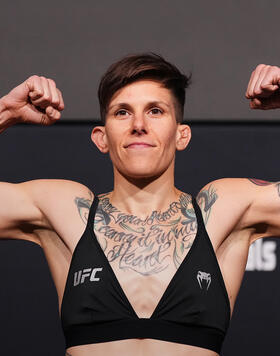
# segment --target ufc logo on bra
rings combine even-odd
[[[101,278],[96,277],[96,273],[100,271],[102,271],[103,268],[101,267],[99,268],[87,268],[74,273],[74,284],[72,285],[76,286],[84,283],[86,278],[90,278],[88,279],[92,282],[101,280],[99,279]]]

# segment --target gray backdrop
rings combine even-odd
[[[214,0],[210,2],[199,0],[147,1],[112,0],[71,2],[66,0],[41,2],[30,0],[2,0],[0,4],[0,96],[32,74],[44,75],[56,80],[64,95],[66,107],[61,124],[48,128],[17,126],[2,134],[0,144],[1,180],[15,182],[38,178],[63,178],[77,180],[87,185],[96,192],[108,191],[112,186],[111,165],[92,145],[89,140],[90,122],[99,119],[96,91],[100,77],[109,64],[127,53],[149,51],[160,53],[186,73],[193,72],[193,84],[187,95],[186,118],[193,123],[193,140],[188,150],[178,154],[176,170],[176,183],[179,188],[194,194],[208,181],[222,177],[248,176],[278,181],[280,174],[278,162],[279,136],[279,111],[261,112],[250,111],[244,95],[251,70],[259,63],[279,64],[279,24],[280,2],[275,0]],[[58,318],[56,293],[41,249],[32,242],[1,240],[0,257],[1,283],[0,293],[1,339],[1,355],[64,356],[64,341]],[[279,341],[278,331],[279,325],[278,301],[280,296],[278,239],[261,242],[253,248],[236,307],[229,333],[223,349],[223,356],[250,355],[278,355]],[[250,125],[241,123],[250,120]]]
[[[109,64],[129,52],[152,51],[162,54],[169,60],[175,63],[184,71],[193,73],[193,88],[188,92],[186,116],[192,119],[243,119],[280,118],[277,113],[250,112],[244,94],[251,71],[258,63],[279,64],[280,45],[279,36],[279,22],[280,4],[279,0],[264,1],[260,0],[143,0],[139,1],[123,0],[116,1],[110,0],[55,1],[15,0],[0,0],[0,93],[4,94],[9,89],[32,74],[39,74],[54,78],[64,94],[66,103],[64,119],[97,119],[99,115],[96,97],[96,90],[100,77]]]
[[[35,356],[64,356],[64,340],[58,316],[56,292],[43,254],[39,246],[28,241],[0,241],[0,274],[1,278],[0,299],[0,315],[1,355],[14,356],[18,355]],[[108,157],[99,153],[90,140],[91,124],[57,124],[51,127],[15,126],[3,133],[0,142],[0,164],[1,168],[0,180],[16,182],[38,178],[63,178],[75,180],[85,184],[96,193],[112,190],[112,170]],[[209,122],[209,124],[192,123],[193,135],[190,145],[186,151],[178,152],[176,166],[176,187],[194,195],[209,181],[223,177],[254,177],[274,181],[280,178],[280,169],[278,161],[280,124],[217,124]],[[222,352],[222,356],[261,356],[266,355],[277,356],[279,352],[279,300],[280,296],[279,275],[279,240],[265,239],[254,246],[249,261],[249,271],[245,273],[244,282],[237,301],[230,329]]]

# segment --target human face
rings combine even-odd
[[[182,133],[186,127],[189,129],[188,125],[179,125],[176,121],[175,99],[169,89],[165,88],[158,82],[150,80],[140,80],[132,83],[122,88],[114,94],[109,105],[106,118],[106,122],[102,136],[98,135],[100,140],[93,139],[96,144],[102,143],[102,152],[109,152],[112,161],[115,169],[123,175],[132,178],[150,178],[159,176],[169,168],[173,168],[175,153],[176,149],[184,149],[186,145],[182,144]]]

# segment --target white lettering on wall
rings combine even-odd
[[[277,245],[275,241],[264,241],[260,239],[256,241],[250,246],[248,258],[246,267],[246,271],[274,271],[277,265],[277,260],[276,249]]]

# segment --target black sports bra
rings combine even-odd
[[[94,233],[93,224],[96,210],[99,201],[96,196],[90,209],[90,211],[86,229],[77,245],[73,254],[62,302],[61,315],[62,325],[66,341],[66,347],[134,338],[149,338],[202,347],[219,353],[230,321],[230,306],[228,296],[220,269],[211,242],[205,229],[201,213],[195,199],[192,200],[198,224],[197,233],[191,248],[172,278],[150,318],[139,318],[130,303],[120,285]]]

